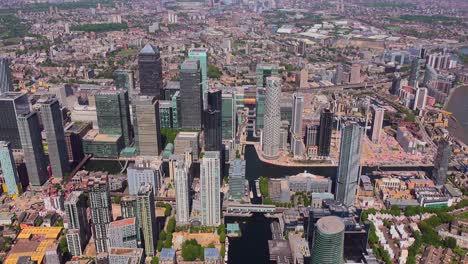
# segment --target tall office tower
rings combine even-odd
[[[47,159],[44,153],[44,148],[43,148],[39,118],[37,112],[33,111],[25,115],[19,115],[17,118],[18,127],[24,154],[24,158],[28,175],[30,185],[37,187],[42,185],[48,180],[47,167]]]
[[[135,84],[134,75],[133,71],[129,70],[120,69],[113,71],[113,75],[114,85],[117,89],[120,89],[128,91],[129,97],[133,97],[134,92],[135,88]]]
[[[14,158],[10,146],[10,142],[0,141],[0,163],[5,181],[7,192],[10,196],[15,197],[19,196],[22,192],[21,183],[20,183],[18,174]]]
[[[315,231],[314,238],[312,246],[312,259],[311,264],[340,264],[344,262],[344,236],[345,226],[342,219],[336,216],[328,216],[321,218],[317,221]]]
[[[10,63],[8,59],[3,57],[0,57],[0,94],[8,92],[13,91],[13,81],[10,68],[9,65]]]
[[[296,135],[302,137],[302,120],[304,105],[304,97],[294,92],[293,97],[293,114],[291,128],[291,133]]]
[[[220,153],[217,151],[207,151],[202,159],[200,166],[200,180],[201,184],[200,189],[201,195],[202,225],[211,226],[218,226],[221,222],[221,203],[220,192],[221,176]]]
[[[315,146],[317,146],[318,142],[319,134],[319,126],[311,124],[307,124],[309,125],[306,125],[305,142],[306,147]]]
[[[7,92],[0,95],[0,140],[10,142],[11,149],[21,149],[22,147],[18,128],[17,119],[17,115],[27,115],[30,111],[29,103],[27,94],[24,94],[20,92]]]
[[[58,99],[49,99],[48,101],[43,103],[41,107],[41,116],[48,144],[49,158],[52,170],[52,175],[57,178],[62,178],[70,171],[70,167],[68,153],[65,141],[65,134],[63,126],[63,120],[61,110]]]
[[[200,67],[200,61],[193,59],[187,59],[181,66],[180,74],[181,84],[180,98],[181,102],[181,128],[186,129],[193,129],[200,130],[202,126],[203,101],[201,72]]]
[[[114,247],[123,248],[137,248],[138,243],[137,234],[138,230],[136,218],[127,218],[112,222],[109,224],[108,233],[108,248]]]
[[[236,110],[234,98],[234,94],[232,93],[223,93],[222,96],[222,107],[221,111],[222,119],[222,139],[225,140],[232,140],[235,138],[236,130]]]
[[[357,84],[361,82],[361,65],[358,63],[354,63],[351,65],[350,76],[350,84]]]
[[[411,66],[409,80],[409,86],[411,86],[417,88],[419,79],[419,69],[420,67],[418,58],[414,58],[411,63]]]
[[[95,95],[97,119],[100,134],[121,135],[124,139],[125,145],[129,146],[133,139],[133,135],[131,126],[129,104],[128,92],[123,90],[116,91],[101,91]]]
[[[147,256],[153,256],[157,253],[156,250],[156,242],[158,238],[156,221],[155,214],[155,208],[154,195],[152,191],[152,186],[148,184],[145,184],[140,187],[137,198],[138,223],[143,235],[144,246],[145,252]]]
[[[337,65],[334,77],[333,82],[335,85],[339,85],[342,84],[343,80],[343,66],[341,63]]]
[[[266,79],[271,76],[278,75],[278,65],[272,64],[257,64],[256,69],[256,79],[257,79],[256,83],[257,87],[266,87],[267,83]]]
[[[281,123],[280,108],[281,80],[279,77],[269,77],[266,79],[267,85],[266,91],[265,110],[265,123],[262,136],[262,150],[264,157],[270,159],[275,159],[279,156],[280,134]]]
[[[135,132],[135,145],[138,149],[140,156],[157,156],[162,152],[161,141],[161,136],[159,116],[159,103],[154,96],[139,96],[134,99],[133,108],[133,112]]]
[[[178,92],[175,92],[171,99],[172,115],[172,127],[176,129],[180,127],[181,122],[180,117],[181,119],[181,112],[180,95],[180,91],[176,91]]]
[[[222,138],[221,123],[222,119],[221,114],[221,106],[222,102],[221,97],[221,90],[208,90],[208,106],[204,113],[204,129],[205,147],[205,151],[221,151],[222,147]]]
[[[361,145],[361,140],[362,128],[356,123],[350,122],[342,125],[341,135],[340,153],[335,196],[336,194],[336,200],[342,203],[346,206],[354,206],[355,197],[359,181]]]
[[[76,256],[81,256],[87,244],[91,234],[87,216],[87,199],[82,191],[72,191],[64,203],[65,211],[67,219],[68,227],[68,232],[66,236],[68,247],[71,255]]]
[[[177,159],[175,166],[175,172],[174,183],[176,191],[176,221],[177,225],[184,225],[189,224],[190,211],[190,205],[189,194],[190,190],[189,186],[189,182],[190,174],[189,176],[190,169],[185,163],[184,159]]]
[[[256,98],[255,103],[256,101],[255,108],[255,131],[257,131],[264,128],[264,124],[265,106],[265,97],[266,89],[263,87],[257,87],[256,94]]]
[[[291,150],[295,158],[299,158],[303,156],[305,149],[304,145],[303,138],[296,135],[292,135],[291,140]]]
[[[88,192],[90,201],[91,225],[93,235],[96,246],[97,253],[107,252],[108,250],[107,244],[108,232],[107,234],[109,224],[112,220],[111,199],[109,189],[109,185],[107,175],[100,175],[95,177],[88,180],[87,187]]]
[[[202,93],[203,107],[204,111],[208,107],[207,103],[208,97],[207,99],[208,87],[208,78],[207,74],[208,70],[208,49],[204,48],[191,48],[193,49],[189,49],[188,54],[189,59],[195,59],[199,61],[199,62],[201,73]]]
[[[438,145],[437,152],[434,158],[434,167],[433,171],[432,176],[435,181],[436,185],[442,185],[446,183],[447,173],[448,168],[450,161],[451,156],[452,148],[449,141],[447,139],[443,139],[438,142]]]
[[[432,81],[436,81],[437,80],[439,75],[435,69],[428,65],[426,65],[426,68],[424,72],[424,76],[422,85],[427,87]]]
[[[138,59],[139,74],[140,90],[141,95],[153,96],[157,98],[157,99],[162,98],[163,85],[162,62],[160,57],[160,53],[159,49],[151,44],[146,44],[144,48],[139,52]]]
[[[373,118],[371,132],[371,140],[375,143],[380,144],[382,132],[384,115],[385,109],[383,108],[373,106],[372,109]]]
[[[428,92],[428,89],[423,87],[419,87],[421,88],[417,88],[415,97],[414,101],[413,110],[418,110],[416,109],[423,110],[424,110],[426,105]]]
[[[162,160],[156,159],[153,160],[137,159],[135,163],[129,166],[127,171],[128,179],[129,195],[137,195],[141,185],[145,184],[149,184],[152,186],[153,194],[157,195],[162,184],[164,176],[162,166]]]
[[[395,74],[392,80],[392,85],[390,91],[391,94],[397,96],[399,95],[400,90],[402,87],[402,79],[399,73],[395,73]]]
[[[318,156],[324,157],[328,157],[330,154],[330,148],[332,133],[333,122],[333,118],[334,114],[328,109],[324,109],[326,110],[323,110],[320,116],[320,126],[318,144]]]

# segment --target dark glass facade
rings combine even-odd
[[[222,142],[221,117],[221,103],[222,105],[221,96],[221,90],[208,90],[208,108],[205,112],[204,123],[205,149],[205,151],[221,151]]]
[[[186,129],[200,130],[202,126],[202,115],[203,111],[202,96],[202,90],[201,75],[200,64],[198,60],[188,59],[182,64],[180,72],[181,86],[180,96],[181,108],[180,116],[181,124],[181,128]]]
[[[162,64],[159,49],[151,44],[147,44],[140,52],[138,56],[139,77],[140,85],[140,95],[155,96],[157,99],[162,98],[163,87]]]
[[[332,132],[333,120],[333,114],[330,110],[326,109],[321,113],[320,118],[319,144],[318,145],[318,155],[321,156],[326,157],[330,155],[330,148]]]
[[[29,111],[29,104],[28,100],[27,95],[19,92],[8,92],[0,95],[0,141],[5,141],[10,142],[11,149],[22,149],[22,148],[17,122],[17,115],[22,114],[27,114]]]

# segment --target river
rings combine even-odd
[[[447,102],[446,110],[452,112],[454,117],[456,118],[456,121],[449,119],[449,127],[448,129],[451,135],[457,138],[462,141],[466,144],[468,144],[468,86],[462,86],[457,89],[452,93],[448,103]],[[468,52],[468,46],[467,49],[467,54]]]

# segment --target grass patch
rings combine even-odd
[[[76,31],[95,32],[100,32],[115,31],[119,31],[124,29],[128,29],[128,25],[125,23],[105,23],[101,24],[91,24],[75,25],[70,28],[71,31]]]

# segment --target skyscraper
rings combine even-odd
[[[276,159],[279,154],[281,121],[280,110],[281,81],[280,77],[269,77],[266,79],[267,85],[266,91],[265,110],[265,123],[262,135],[262,151],[265,158],[272,159]]]
[[[136,218],[127,218],[112,222],[109,224],[108,235],[109,239],[108,240],[108,248],[114,247],[125,248],[137,248],[138,243],[137,236],[137,223]]]
[[[129,97],[132,97],[134,93],[135,85],[134,75],[133,71],[129,70],[120,69],[116,70],[115,70],[113,74],[114,84],[117,89],[120,89],[128,91]]]
[[[328,109],[324,109],[321,114],[320,117],[320,122],[319,127],[320,125],[318,144],[318,156],[324,157],[328,157],[330,154],[330,149],[331,139],[332,133],[333,119],[334,114]]]
[[[0,141],[0,163],[5,181],[7,192],[10,196],[15,197],[19,196],[22,192],[21,183],[20,183],[18,174],[14,158],[10,146],[10,142]]]
[[[107,242],[108,234],[107,234],[109,223],[112,222],[111,199],[109,190],[108,175],[96,175],[95,177],[91,177],[88,181],[87,186],[90,201],[91,225],[93,235],[96,246],[97,253],[108,252]]]
[[[131,126],[129,104],[128,92],[123,90],[116,91],[102,91],[95,95],[97,119],[100,134],[121,135],[123,138],[126,146],[129,146],[133,139],[133,135]]]
[[[184,225],[189,224],[190,211],[190,206],[189,193],[190,189],[189,187],[190,169],[183,158],[180,158],[175,161],[176,162],[175,167],[175,172],[174,183],[176,191],[176,221],[178,225]]]
[[[128,179],[128,189],[130,195],[137,195],[139,191],[141,185],[145,184],[149,184],[152,186],[153,194],[157,195],[162,184],[164,176],[162,168],[162,160],[158,159],[150,160],[141,159],[137,159],[135,163],[129,166],[127,171]]]
[[[293,97],[293,112],[291,128],[291,133],[298,136],[302,137],[302,120],[304,105],[304,97],[294,92]]]
[[[9,65],[10,63],[8,59],[3,57],[0,57],[0,94],[8,92],[13,91],[13,81],[10,68]]]
[[[256,83],[257,87],[266,87],[267,83],[266,79],[271,76],[278,75],[278,66],[274,64],[257,64],[256,69],[256,79],[257,79]]]
[[[339,85],[342,84],[343,78],[343,66],[341,63],[337,65],[333,81],[335,85]]]
[[[344,236],[345,226],[342,219],[336,216],[328,216],[321,218],[317,221],[315,231],[311,254],[312,256],[311,264],[340,264],[344,262],[343,256],[344,242]]]
[[[447,173],[448,168],[450,160],[452,149],[450,143],[447,139],[443,139],[438,142],[438,145],[437,152],[434,158],[434,167],[433,171],[432,176],[435,181],[436,185],[442,185],[446,183]]]
[[[137,240],[141,242],[141,235],[139,221],[139,217],[137,203],[137,196],[123,196],[120,203],[121,208],[121,212],[122,218],[126,219],[129,218],[135,218],[136,220],[137,232]]]
[[[424,110],[426,105],[428,92],[428,89],[423,87],[418,87],[420,88],[417,88],[415,97],[414,101],[413,110],[418,110],[416,109],[423,110]]]
[[[44,151],[42,142],[41,131],[37,112],[33,111],[25,115],[21,115],[17,117],[18,127],[24,154],[24,158],[27,170],[30,185],[38,187],[43,185],[48,180],[47,167],[47,160]]]
[[[68,173],[70,169],[68,153],[65,141],[65,133],[64,133],[62,113],[60,107],[58,99],[50,99],[43,103],[41,107],[41,112],[42,120],[48,144],[49,158],[52,170],[52,174],[54,177],[63,178],[67,172]]]
[[[221,176],[220,153],[217,151],[207,151],[202,159],[200,166],[200,183],[201,181],[200,191],[201,195],[202,225],[211,226],[218,226],[221,222],[221,203],[220,192]]]
[[[373,119],[371,131],[371,140],[375,143],[380,144],[381,137],[382,133],[383,124],[384,114],[385,109],[383,108],[373,106],[372,109]]]
[[[234,94],[232,93],[223,93],[222,96],[222,108],[221,112],[222,118],[222,139],[225,140],[233,140],[235,136],[236,130],[236,109],[234,99]]]
[[[138,223],[143,235],[144,246],[145,252],[147,256],[154,256],[156,253],[156,242],[158,238],[156,221],[155,216],[155,207],[154,196],[151,184],[143,184],[140,188],[137,198]]]
[[[216,89],[212,89],[208,91],[208,106],[205,111],[204,120],[204,127],[205,147],[205,151],[221,151],[222,146],[222,142],[221,119],[222,121],[221,112],[221,106],[222,102],[221,97],[221,91]]]
[[[256,94],[256,98],[255,103],[256,101],[255,108],[255,131],[257,131],[264,128],[264,124],[265,106],[265,97],[266,89],[263,87],[257,87]]]
[[[395,74],[392,80],[392,84],[390,92],[393,95],[398,96],[399,94],[399,92],[402,87],[402,79],[399,73],[395,73]]]
[[[30,110],[28,98],[27,94],[19,92],[7,92],[0,95],[0,140],[10,142],[10,147],[13,149],[21,149],[22,147],[18,128],[17,119],[17,115],[24,115],[28,114]]]
[[[361,148],[361,139],[362,129],[357,123],[349,122],[342,125],[341,132],[341,138],[339,162],[335,196],[336,194],[336,200],[342,203],[346,206],[354,206],[355,197],[359,181],[359,172]]]
[[[181,84],[180,98],[181,102],[181,128],[186,129],[193,129],[200,130],[202,126],[203,105],[202,102],[202,83],[200,65],[200,61],[193,59],[187,59],[181,66],[180,74]]]
[[[146,156],[158,156],[162,149],[161,144],[161,136],[159,116],[159,103],[153,96],[139,96],[135,98],[133,105],[133,110],[135,133],[135,144],[139,151],[139,155]]]
[[[315,146],[317,146],[318,142],[319,132],[319,126],[311,124],[307,124],[309,125],[306,125],[305,142],[306,147]]]
[[[208,75],[207,77],[208,69],[208,49],[204,48],[191,48],[193,49],[189,49],[188,54],[189,59],[195,59],[199,61],[200,68],[201,72],[202,94],[203,105],[203,109],[207,109],[208,105],[207,106],[208,80]]]
[[[76,256],[81,256],[86,246],[91,234],[87,216],[87,200],[85,196],[82,191],[73,191],[67,198],[64,204],[67,221],[69,230],[66,236],[68,247],[71,255]]]
[[[151,44],[146,44],[146,46],[139,52],[138,59],[139,74],[140,90],[141,95],[153,96],[157,98],[157,99],[162,98],[163,86],[162,64],[159,49]]]
[[[417,88],[419,79],[419,69],[420,67],[418,58],[414,58],[411,63],[411,66],[409,80],[409,86],[411,86]]]

